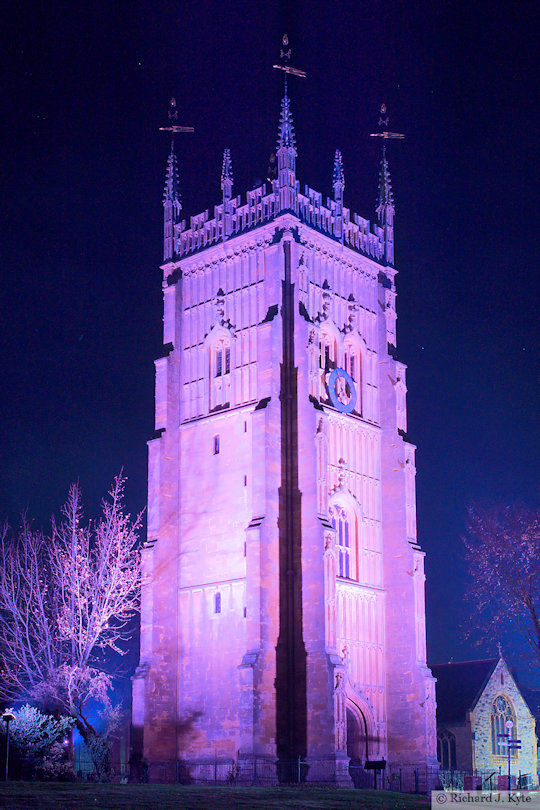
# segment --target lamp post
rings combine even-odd
[[[508,758],[508,792],[511,788],[511,758],[512,750],[510,745],[510,741],[512,736],[513,721],[509,719],[506,723],[508,742],[507,754]]]
[[[6,748],[5,771],[5,777],[6,783],[9,779],[9,723],[16,718],[14,716],[11,712],[6,712],[2,715],[2,719],[6,724]]]
[[[511,758],[513,751],[517,751],[521,749],[521,740],[512,738],[513,721],[509,719],[506,723],[507,733],[497,735],[500,741],[499,745],[507,748],[508,770],[508,789],[510,792],[511,778]]]

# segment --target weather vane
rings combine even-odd
[[[194,128],[192,127],[181,126],[177,124],[178,118],[178,112],[175,97],[171,98],[168,114],[170,125],[166,127],[159,127],[159,131],[166,131],[171,132],[172,137],[178,133],[189,133],[194,132]]]
[[[288,63],[290,61],[291,51],[289,44],[288,36],[285,33],[282,40],[282,46],[280,56],[282,64],[274,64],[273,68],[283,71],[286,75],[288,74],[303,78],[307,77],[305,71],[291,67]]]
[[[392,139],[404,139],[406,135],[398,133],[390,132],[383,128],[388,127],[389,122],[389,118],[386,114],[387,110],[386,106],[383,102],[380,109],[380,114],[379,123],[380,131],[376,133],[371,133],[371,137],[381,138],[385,140]]]

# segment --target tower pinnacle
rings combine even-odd
[[[179,216],[182,209],[180,192],[177,160],[174,149],[174,137],[176,133],[194,132],[193,127],[186,127],[177,125],[178,113],[175,97],[170,100],[168,115],[169,127],[159,127],[160,131],[166,131],[171,133],[171,142],[170,151],[167,161],[166,175],[163,200],[164,212],[164,260],[166,261],[174,258],[174,227],[179,220]]]
[[[342,157],[340,149],[336,149],[334,161],[333,178],[333,188],[335,204],[334,214],[335,218],[334,227],[334,232],[337,237],[343,239],[343,193],[345,185]]]
[[[336,195],[336,187],[340,187],[342,191],[345,185],[343,167],[342,155],[340,150],[336,149],[334,161],[333,179],[334,195]]]
[[[278,150],[283,147],[294,149],[296,155],[294,129],[292,115],[290,108],[290,100],[287,94],[287,88],[285,85],[285,93],[281,103],[281,107],[280,120],[278,130]]]
[[[232,196],[233,177],[231,157],[229,148],[225,148],[224,152],[221,179],[223,214],[223,229],[222,233],[224,241],[232,232],[232,206],[231,202]]]
[[[393,227],[393,221],[395,210],[390,174],[386,154],[386,140],[402,140],[405,136],[399,133],[390,132],[386,129],[389,123],[386,106],[383,102],[380,109],[379,126],[379,132],[371,134],[371,137],[381,138],[383,142],[380,173],[379,174],[379,184],[377,213],[379,224],[384,230],[385,252],[385,259],[390,264],[394,264]]]
[[[233,183],[233,177],[231,157],[229,148],[225,148],[224,151],[222,168],[221,179],[221,187],[225,195],[227,191],[230,193]]]
[[[379,221],[383,226],[385,223],[385,213],[391,208],[395,213],[392,185],[386,153],[386,144],[383,144],[380,173],[379,174],[379,182],[378,201],[377,212]]]

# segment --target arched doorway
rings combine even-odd
[[[364,771],[364,764],[369,758],[368,735],[368,730],[366,718],[364,714],[357,705],[347,707],[346,713],[347,717],[347,753],[350,758],[349,771],[350,775],[355,787],[371,787],[370,774]]]

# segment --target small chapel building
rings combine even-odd
[[[508,740],[519,740],[520,748],[511,747],[510,764],[511,777],[518,786],[530,787],[538,785],[538,742],[535,731],[535,719],[505,661],[500,657],[486,660],[450,663],[432,666],[431,671],[436,678],[437,714],[437,755],[442,771],[465,771],[472,775],[477,774],[477,783],[487,788],[490,774],[496,776],[491,785],[496,788],[498,775],[508,776]]]
[[[196,762],[222,760],[246,769],[256,760],[269,779],[286,781],[301,760],[302,779],[350,784],[349,763],[380,762],[436,766],[435,687],[426,659],[424,556],[416,537],[415,447],[406,436],[406,366],[397,358],[393,196],[386,152],[382,155],[376,223],[351,212],[344,203],[345,175],[340,151],[329,168],[331,198],[299,183],[296,174],[296,147],[290,98],[285,88],[278,127],[276,177],[242,197],[233,194],[232,155],[225,149],[221,176],[222,198],[214,208],[182,221],[177,159],[173,147],[168,159],[164,201],[164,348],[156,363],[155,434],[149,442],[148,534],[144,550],[140,665],[133,680],[133,747],[148,764],[150,780],[174,781],[180,772],[197,779]]]

